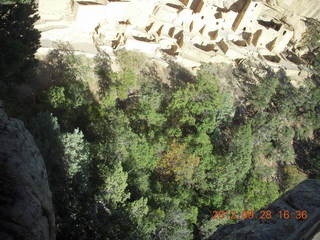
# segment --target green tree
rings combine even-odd
[[[173,210],[169,210],[167,214],[166,213],[166,218],[164,222],[157,230],[155,239],[161,240],[165,239],[174,240],[184,240],[193,239],[193,236],[191,228],[190,228],[187,220],[187,216],[188,214],[180,209],[177,209]]]
[[[211,82],[212,78],[206,74],[198,75],[197,82],[194,84],[188,83],[186,87],[178,89],[172,96],[171,102],[168,106],[166,115],[168,120],[168,135],[178,137],[196,133],[196,130],[207,133],[211,133],[217,125],[217,120],[216,120],[218,113],[221,108],[221,94],[219,93],[217,85]]]
[[[67,133],[62,135],[61,137],[61,141],[64,147],[64,153],[63,158],[66,163],[68,171],[68,175],[72,177],[78,172],[85,162],[89,161],[89,150],[88,145],[85,140],[83,134],[79,129],[75,129],[73,133]]]
[[[238,128],[235,132],[229,146],[229,153],[224,157],[226,158],[221,158],[219,163],[215,170],[217,175],[215,177],[216,181],[214,184],[216,192],[220,194],[227,193],[234,190],[237,184],[242,184],[243,179],[244,180],[251,169],[253,164],[252,160],[253,142],[252,132],[251,128],[251,124],[247,124]]]
[[[245,198],[245,203],[246,209],[258,210],[259,209],[266,206],[278,198],[280,194],[279,195],[280,192],[278,184],[268,181],[267,182],[260,179],[256,176],[252,176],[248,182],[247,191]]]
[[[116,207],[119,205],[123,204],[130,196],[130,194],[126,192],[126,189],[128,185],[127,182],[128,175],[123,169],[121,165],[122,164],[119,164],[115,166],[113,171],[111,172],[107,170],[100,169],[103,181],[104,181],[103,185],[101,187],[101,197],[106,203],[112,207]]]
[[[137,225],[141,225],[143,222],[143,218],[147,215],[149,211],[147,203],[148,203],[148,199],[142,198],[140,199],[135,201],[129,204],[129,216],[133,221],[137,223]]]
[[[271,181],[280,161],[291,168],[293,160],[311,176],[319,176],[318,145],[319,111],[319,92],[315,86],[308,86],[298,89],[294,88],[284,76],[272,74],[261,81],[261,85],[251,88],[247,96],[242,96],[243,106],[235,111],[235,94],[220,90],[220,84],[209,70],[202,69],[195,78],[181,67],[171,74],[170,86],[162,82],[155,76],[150,76],[141,70],[140,66],[130,58],[120,60],[129,63],[122,65],[119,73],[112,73],[108,56],[102,53],[96,59],[95,73],[101,78],[101,92],[98,101],[92,101],[87,82],[86,62],[67,49],[52,55],[54,84],[45,93],[45,102],[41,97],[39,109],[50,109],[59,119],[48,113],[33,120],[31,128],[45,158],[52,186],[57,212],[59,238],[77,239],[81,238],[92,239],[198,239],[208,238],[220,224],[229,223],[228,219],[216,221],[208,219],[207,207],[228,210],[257,209],[271,203],[280,193],[278,183]],[[283,189],[299,180],[301,175],[289,168],[284,168]]]
[[[125,100],[129,95],[136,87],[136,77],[132,71],[128,70],[118,73],[112,73],[110,79],[111,77],[111,82],[102,96],[102,104],[106,107],[111,107],[115,106],[117,100]]]
[[[140,239],[146,239],[150,238],[150,236],[155,229],[155,226],[153,226],[152,222],[149,221],[148,214],[149,213],[148,200],[147,198],[141,198],[137,200],[130,203],[128,207],[128,216],[134,225],[134,227],[133,232],[135,232],[135,236],[140,236]],[[133,234],[133,233],[130,233],[130,235]]]
[[[279,84],[279,80],[276,78],[265,78],[258,84],[260,85],[255,86],[253,90],[252,90],[250,102],[253,104],[255,111],[262,111],[268,107],[273,95],[276,93],[276,88]]]
[[[48,96],[48,100],[50,105],[54,108],[59,108],[66,107],[66,97],[64,91],[65,93],[65,88],[63,87],[54,86],[49,89],[47,94]]]
[[[6,85],[10,85],[17,82],[22,82],[29,78],[34,77],[33,72],[36,62],[34,55],[40,45],[40,32],[34,28],[34,24],[39,18],[36,12],[36,4],[32,1],[11,1],[11,4],[4,4],[10,1],[1,1],[0,5],[0,14],[1,18],[0,27],[0,64],[1,82]]]
[[[128,116],[130,120],[130,124],[134,132],[138,134],[142,134],[146,135],[150,139],[157,139],[157,135],[161,134],[166,118],[163,112],[163,108],[165,108],[165,104],[164,99],[166,94],[158,90],[162,87],[160,86],[150,81],[143,83],[141,88],[135,97],[130,98],[129,100],[124,102],[124,110]]]

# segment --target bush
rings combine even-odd
[[[245,203],[246,209],[251,209],[255,211],[261,208],[266,206],[278,198],[280,194],[279,185],[270,181],[264,181],[260,179],[256,176],[252,176],[249,181],[247,187],[247,192],[245,196]]]
[[[63,87],[54,86],[49,89],[47,94],[48,96],[48,100],[50,105],[54,108],[56,108],[67,107],[66,103],[65,88]]]
[[[286,165],[288,166],[284,166],[283,173],[283,187],[285,191],[289,190],[294,187],[301,182],[307,179],[307,175],[297,168],[297,166],[293,165]]]
[[[252,104],[254,107],[255,111],[262,111],[266,109],[268,107],[272,97],[276,92],[276,88],[279,84],[279,80],[276,78],[264,78],[259,84],[259,85],[254,87],[251,94],[250,100]]]
[[[148,60],[144,54],[139,52],[122,50],[116,51],[117,61],[120,66],[121,70],[122,71],[126,72],[127,71],[131,71],[135,74],[139,74],[141,70],[146,67]]]

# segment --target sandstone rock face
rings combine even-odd
[[[277,2],[281,8],[286,11],[292,12],[292,13],[301,17],[315,18],[319,19],[320,15],[320,5],[318,0],[281,0]]]
[[[320,5],[318,0],[263,0],[266,4],[276,8],[287,16],[294,16],[294,15],[299,18],[299,17],[318,18],[319,20],[320,16]]]
[[[29,240],[55,240],[55,221],[50,189],[49,188],[46,170],[42,157],[30,133],[26,129],[21,121],[9,118],[0,106],[0,201],[0,240],[14,240],[18,239]]]
[[[259,211],[254,215],[259,216],[260,211],[266,211],[270,210],[272,212],[271,219],[259,220],[261,219],[244,220],[236,224],[221,226],[210,239],[213,240],[245,240],[270,240],[268,239],[277,240],[290,239],[294,240],[309,239],[320,239],[314,236],[319,230],[319,224],[320,214],[319,210],[320,206],[320,180],[310,179],[303,182],[285,194],[280,198],[265,208]],[[301,214],[304,210],[307,215],[303,216],[298,220],[299,210]],[[289,213],[288,219],[285,219],[283,213],[286,209]]]
[[[67,17],[72,15],[72,1],[60,0],[51,1],[49,0],[39,0],[38,8],[39,12],[39,14],[43,20],[50,21],[59,21],[64,19]]]

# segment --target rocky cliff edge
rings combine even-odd
[[[7,240],[19,239],[28,240],[55,240],[55,220],[52,202],[51,192],[49,188],[47,175],[45,165],[42,157],[29,131],[25,128],[22,121],[10,118],[5,113],[0,102],[0,199],[0,240]]]
[[[320,240],[320,214],[319,210],[320,206],[320,180],[314,179],[310,179],[301,183],[291,190],[286,193],[277,200],[266,207],[256,212],[255,217],[251,220],[248,219],[240,221],[239,223],[220,227],[210,239],[211,240],[270,240],[281,240],[285,239],[290,240]],[[267,211],[272,212],[267,216]]]

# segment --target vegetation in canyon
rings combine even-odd
[[[241,96],[235,97],[234,88],[225,89],[213,73],[214,65],[204,64],[195,76],[173,62],[169,62],[169,82],[163,81],[154,68],[143,55],[132,52],[118,52],[119,72],[112,72],[110,57],[101,51],[93,61],[75,53],[68,46],[59,44],[43,61],[35,61],[34,54],[39,46],[39,33],[31,27],[37,19],[36,15],[30,16],[35,10],[34,5],[20,4],[12,6],[0,5],[0,80],[0,96],[10,116],[22,119],[34,137],[45,161],[55,208],[58,239],[207,239],[219,225],[237,221],[229,218],[211,219],[213,210],[235,211],[256,210],[266,205],[307,177],[319,177],[320,173],[320,98],[319,81],[320,71],[316,60],[309,62],[316,73],[300,87],[294,87],[282,71],[276,73],[265,66],[261,66],[266,74],[252,80],[245,66],[239,65],[234,72],[241,81]],[[31,86],[41,66],[50,73],[50,81],[45,87],[34,89],[32,94],[20,98],[21,86]],[[93,92],[90,86],[94,78],[98,82],[98,91]]]

